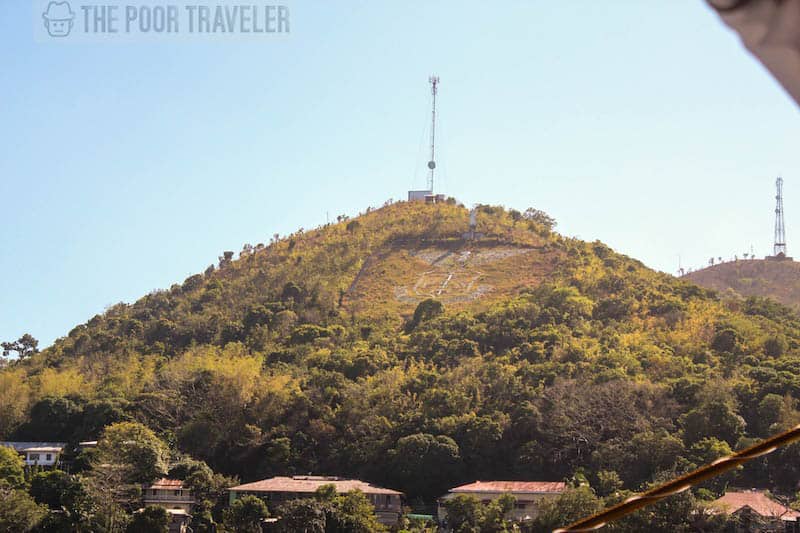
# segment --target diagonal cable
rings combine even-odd
[[[706,480],[719,475],[751,460],[770,453],[778,448],[800,440],[800,424],[792,429],[765,440],[755,445],[729,455],[693,471],[647,491],[629,498],[592,516],[580,520],[568,526],[556,530],[552,533],[572,533],[593,531],[601,528],[608,523],[630,514],[639,509],[686,490]]]

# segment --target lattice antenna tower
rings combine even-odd
[[[775,220],[773,256],[787,256],[783,202],[783,195],[782,191],[783,185],[783,179],[779,176],[776,181],[776,197]]]
[[[435,141],[436,119],[436,100],[438,91],[439,77],[433,75],[428,78],[431,85],[432,97],[432,122],[430,140],[430,159],[428,163],[429,174],[428,177],[428,188],[431,194],[433,194],[434,188],[434,172],[436,168],[435,155]]]

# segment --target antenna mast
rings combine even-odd
[[[436,167],[435,158],[435,138],[436,116],[436,98],[438,90],[439,78],[435,75],[428,77],[432,88],[432,121],[430,143],[430,160],[428,163],[429,172],[428,181],[428,188],[431,194],[433,194],[434,186],[434,171]]]
[[[779,176],[776,181],[776,207],[775,212],[776,216],[775,221],[774,246],[773,252],[774,256],[786,256],[786,247],[785,230],[783,206],[783,194],[782,196],[783,179]]]

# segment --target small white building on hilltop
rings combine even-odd
[[[475,481],[475,482],[450,489],[447,493],[439,499],[438,514],[440,520],[445,520],[447,515],[444,506],[446,501],[460,495],[470,495],[475,497],[485,505],[499,498],[506,493],[516,497],[515,507],[511,514],[512,518],[519,521],[530,520],[537,516],[539,507],[542,501],[556,498],[568,489],[565,482],[526,481]]]
[[[444,194],[433,194],[433,192],[429,190],[408,190],[408,202],[423,202],[430,204],[442,203],[446,201],[446,198]]]
[[[0,446],[10,447],[22,456],[26,466],[40,466],[50,468],[58,466],[62,453],[67,444],[62,442],[8,442],[0,442]]]

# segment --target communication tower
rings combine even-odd
[[[773,255],[776,257],[785,257],[787,253],[785,233],[785,227],[783,205],[783,196],[782,192],[783,184],[783,179],[779,176],[776,181],[776,198],[775,219]]]
[[[432,117],[430,143],[430,159],[428,163],[429,174],[428,181],[428,188],[432,195],[434,190],[434,174],[436,166],[435,157],[435,141],[436,119],[436,99],[438,91],[439,77],[435,76],[429,76],[429,81],[431,85],[432,99]]]
[[[437,203],[445,200],[444,195],[438,194],[434,194],[434,178],[436,166],[435,151],[436,116],[437,112],[436,107],[436,103],[438,91],[438,87],[440,80],[438,76],[433,75],[428,78],[431,85],[432,105],[430,140],[430,158],[427,164],[428,172],[428,188],[425,190],[412,190],[408,191],[408,201],[423,201],[427,203]]]

